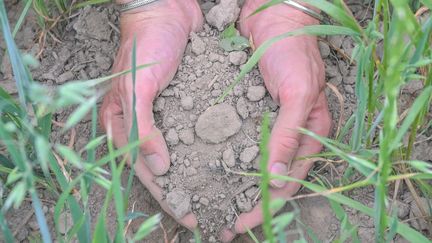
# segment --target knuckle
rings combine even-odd
[[[331,120],[330,115],[327,109],[322,109],[324,110],[320,111],[318,115],[319,115],[321,121],[316,129],[316,133],[321,136],[328,136],[328,135],[330,132],[332,124]]]
[[[293,152],[297,151],[299,147],[299,141],[288,134],[289,135],[283,135],[280,139],[278,143],[278,147],[282,150],[284,151]]]
[[[280,100],[282,104],[286,103],[287,104],[302,102],[302,103],[307,102],[313,100],[313,93],[314,93],[311,89],[310,85],[309,85],[305,82],[299,82],[294,85],[289,84],[291,83],[285,82],[279,89],[279,94]]]

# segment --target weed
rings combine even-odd
[[[358,242],[356,227],[349,223],[346,215],[340,203],[375,218],[375,242],[390,242],[397,233],[412,242],[429,242],[426,237],[398,220],[394,215],[388,216],[388,190],[389,184],[403,180],[408,186],[414,198],[420,197],[412,184],[417,184],[423,196],[430,197],[431,187],[427,180],[432,179],[431,168],[427,162],[411,160],[412,149],[419,131],[423,132],[430,127],[430,122],[425,121],[430,105],[432,94],[432,84],[430,36],[432,28],[432,18],[430,17],[423,23],[418,22],[412,7],[423,5],[431,10],[432,4],[428,1],[417,1],[409,6],[408,1],[394,0],[375,1],[373,19],[363,28],[355,19],[343,1],[304,0],[303,2],[315,7],[329,16],[340,25],[329,25],[309,26],[286,33],[269,40],[257,48],[229,89],[225,91],[218,101],[222,100],[232,89],[257,63],[266,50],[274,43],[282,39],[297,35],[346,35],[352,37],[356,45],[351,58],[357,65],[356,91],[357,109],[353,115],[340,130],[337,138],[331,139],[320,137],[306,130],[300,130],[304,135],[311,136],[326,146],[330,153],[323,153],[318,156],[330,159],[335,157],[349,164],[349,175],[355,171],[363,176],[363,180],[353,183],[349,183],[349,176],[344,177],[347,184],[336,188],[328,189],[322,185],[287,177],[271,175],[271,178],[300,183],[305,187],[328,198],[338,218],[342,222],[341,242],[349,239]],[[401,87],[414,80],[423,80],[424,88],[407,112],[407,116],[402,116],[398,102]],[[362,187],[372,185],[375,189],[375,200],[373,209],[341,194],[344,191]],[[260,7],[254,14],[281,2],[283,0],[272,0]],[[384,53],[381,58],[375,53],[379,43],[383,43]],[[268,240],[272,243],[272,236],[268,235],[268,216],[263,225]],[[263,196],[263,205],[268,204],[269,197]],[[424,216],[430,215],[429,209],[423,209]],[[408,144],[404,145],[401,141],[408,136]],[[262,174],[254,174],[267,178],[265,170]],[[348,140],[349,144],[343,144],[344,139]],[[263,207],[264,215],[267,209]]]
[[[125,164],[129,157],[143,141],[131,140],[127,146],[114,150],[110,134],[96,137],[97,117],[96,99],[102,95],[95,86],[114,77],[131,72],[134,77],[137,69],[146,67],[152,64],[137,66],[133,55],[133,69],[102,78],[93,80],[71,82],[56,88],[53,92],[33,80],[27,68],[27,63],[16,46],[7,20],[4,2],[0,0],[0,15],[1,29],[7,48],[18,90],[18,103],[0,87],[0,148],[2,152],[0,163],[1,178],[6,178],[2,189],[7,191],[6,199],[0,201],[0,224],[4,239],[8,242],[14,242],[13,236],[4,215],[13,207],[17,208],[21,205],[26,195],[30,196],[43,242],[52,242],[53,238],[43,211],[38,189],[39,185],[51,191],[57,198],[54,210],[55,240],[69,242],[76,239],[80,242],[110,242],[105,222],[109,203],[113,200],[116,210],[117,224],[115,238],[115,242],[133,242],[141,240],[159,224],[160,215],[149,217],[131,239],[125,226],[128,194],[124,192],[120,180]],[[51,141],[52,121],[52,113],[67,107],[74,107],[74,110],[62,126],[61,135],[69,132],[80,122],[87,113],[92,112],[92,131],[90,141],[81,151],[74,151],[71,147]],[[104,205],[99,214],[96,226],[93,232],[90,224],[89,191],[96,184],[107,190]],[[61,213],[70,213],[74,224],[65,235],[60,234],[59,227]],[[108,147],[108,154],[96,160],[96,149],[105,143]],[[54,1],[59,9],[65,9],[65,1]],[[136,118],[131,133],[137,133]],[[35,1],[34,4],[43,4],[43,1]],[[16,28],[23,22],[21,17]],[[119,164],[115,161],[123,156]],[[24,11],[28,11],[28,3]],[[110,166],[108,171],[104,165]],[[140,217],[145,214],[136,214]]]

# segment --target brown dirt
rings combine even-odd
[[[170,85],[155,102],[155,117],[169,144],[172,161],[172,166],[168,174],[156,180],[162,186],[171,202],[181,202],[182,206],[172,205],[173,209],[180,215],[189,210],[197,214],[201,226],[207,226],[201,230],[206,237],[214,236],[221,225],[231,224],[235,221],[234,212],[248,211],[255,204],[257,180],[233,174],[229,171],[254,171],[256,159],[255,147],[259,138],[259,127],[263,111],[271,111],[274,117],[277,113],[277,107],[266,93],[262,98],[260,92],[263,83],[258,70],[252,71],[224,100],[225,109],[233,110],[227,119],[232,120],[227,129],[223,119],[215,119],[214,123],[209,122],[218,112],[205,115],[213,102],[238,74],[243,52],[230,60],[230,55],[218,47],[219,31],[206,25],[204,31],[192,35],[192,42],[188,47],[178,73]],[[48,85],[57,85],[71,80],[101,77],[109,73],[118,46],[119,36],[117,27],[118,15],[111,5],[83,9],[53,32],[62,43],[58,43],[49,38],[45,44],[40,67],[34,71],[35,79]],[[320,41],[320,47],[326,66],[327,81],[337,87],[344,99],[342,115],[339,110],[341,105],[333,92],[326,90],[334,122],[333,135],[337,129],[337,122],[341,114],[343,122],[350,116],[355,108],[354,84],[355,68],[345,56],[350,56],[353,49],[352,40],[344,37],[331,37]],[[298,221],[291,226],[292,230],[291,241],[306,231],[303,224],[311,228],[321,241],[330,241],[339,234],[340,225],[326,199],[322,197],[307,197],[286,205],[282,212],[298,210],[299,214]],[[192,234],[177,224],[174,219],[164,213],[148,191],[135,178],[130,199],[129,211],[139,211],[151,215],[162,212],[164,216],[160,227],[147,238],[144,242],[165,242],[165,236],[169,240],[177,236],[177,242],[191,242]],[[7,216],[9,224],[19,242],[29,242],[32,236],[38,235],[38,228],[29,199],[19,209],[10,211]],[[40,48],[37,39],[38,30],[34,13],[30,13],[17,37],[18,46],[26,52],[36,54]],[[350,209],[346,209],[351,222],[359,227],[360,239],[365,242],[373,241],[373,219]],[[0,72],[0,84],[12,94],[16,94],[10,66],[4,54],[4,43],[0,39],[0,58],[2,65]],[[338,181],[347,165],[333,165],[321,162],[312,170],[331,182]],[[95,222],[105,196],[105,190],[96,186],[92,191],[89,204],[92,218]],[[399,218],[407,219],[416,212],[411,211],[412,198],[406,192],[406,188],[401,188],[397,199],[401,204]],[[90,119],[86,118],[76,129],[75,147],[80,148],[87,142],[90,132]],[[373,202],[373,189],[364,188],[348,193],[355,199],[371,207]],[[347,1],[358,19],[369,19],[371,12],[370,5],[359,4],[355,1]],[[51,226],[54,200],[48,191],[41,189],[45,212]],[[429,142],[422,142],[416,148],[416,156],[425,160],[432,160]],[[22,8],[18,1],[7,1],[11,22],[16,21]],[[110,207],[106,224],[112,235],[115,231],[115,209]],[[408,87],[403,97],[407,105],[411,103],[415,87]],[[55,142],[68,143],[72,136],[59,136],[54,130],[53,137]],[[70,111],[56,113],[55,120],[63,123]],[[212,1],[205,1],[202,6],[206,13],[216,4]],[[132,221],[130,232],[135,232],[143,219]],[[252,242],[247,235],[237,237],[236,242]],[[225,129],[222,133],[209,134],[211,127]],[[264,237],[259,227],[253,231],[261,241]],[[129,173],[125,172],[123,178],[125,182]],[[309,193],[303,189],[300,194]]]
[[[232,171],[245,172],[257,169],[259,132],[263,112],[270,111],[275,118],[277,106],[265,92],[262,79],[255,68],[224,100],[221,104],[211,106],[239,73],[239,66],[234,64],[243,64],[246,60],[246,52],[235,52],[243,59],[239,62],[219,47],[219,32],[212,29],[206,24],[203,31],[192,35],[192,39],[177,73],[170,85],[155,102],[157,126],[163,131],[171,153],[172,166],[165,176],[157,178],[156,182],[165,189],[168,203],[176,216],[181,217],[190,211],[196,212],[201,229],[206,237],[212,234],[214,238],[222,225],[233,225],[236,213],[249,212],[257,201],[258,195],[257,185],[258,181],[254,178],[236,175]]]

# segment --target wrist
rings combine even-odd
[[[258,8],[262,5],[268,2],[268,0],[246,0],[241,15],[241,29],[244,29],[246,33],[242,32],[247,35],[256,27],[260,29],[265,28],[264,26],[272,25],[277,24],[283,24],[290,28],[291,30],[303,27],[309,25],[314,25],[319,24],[318,20],[314,18],[300,10],[286,4],[280,3],[262,11],[248,18],[247,17],[251,14]],[[317,12],[320,12],[312,8],[302,3],[305,6]],[[279,21],[273,21],[276,17]]]
[[[147,23],[152,24],[153,20],[169,19],[174,23],[182,25],[188,33],[193,30],[197,29],[202,23],[202,15],[197,0],[184,0],[180,1],[174,0],[159,0],[134,9],[128,10],[121,13],[120,22],[121,23],[120,27],[122,31],[125,29],[132,29],[146,24]],[[133,0],[116,0],[117,5],[129,2]]]

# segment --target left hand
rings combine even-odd
[[[324,65],[319,50],[316,38],[311,36],[298,36],[284,39],[276,43],[268,49],[259,62],[260,71],[263,76],[266,87],[274,100],[280,104],[279,114],[272,130],[269,145],[269,171],[274,174],[287,175],[299,179],[305,179],[313,164],[311,161],[293,159],[303,157],[320,152],[322,145],[317,141],[307,136],[303,136],[298,132],[298,128],[305,128],[321,136],[327,136],[329,132],[331,123],[326,97],[324,92],[325,82],[325,76]],[[241,34],[247,37],[251,36],[256,47],[272,37],[300,28],[306,25],[318,24],[317,20],[287,5],[281,4],[271,7],[252,17],[245,18],[267,0],[247,0],[243,8],[240,21]],[[240,234],[263,223],[261,202],[250,212],[241,214],[237,220],[233,229],[223,231],[221,237],[223,241],[231,241],[236,234]],[[270,190],[272,198],[288,199],[299,190],[301,184],[289,182],[277,181],[271,181],[272,188]]]

